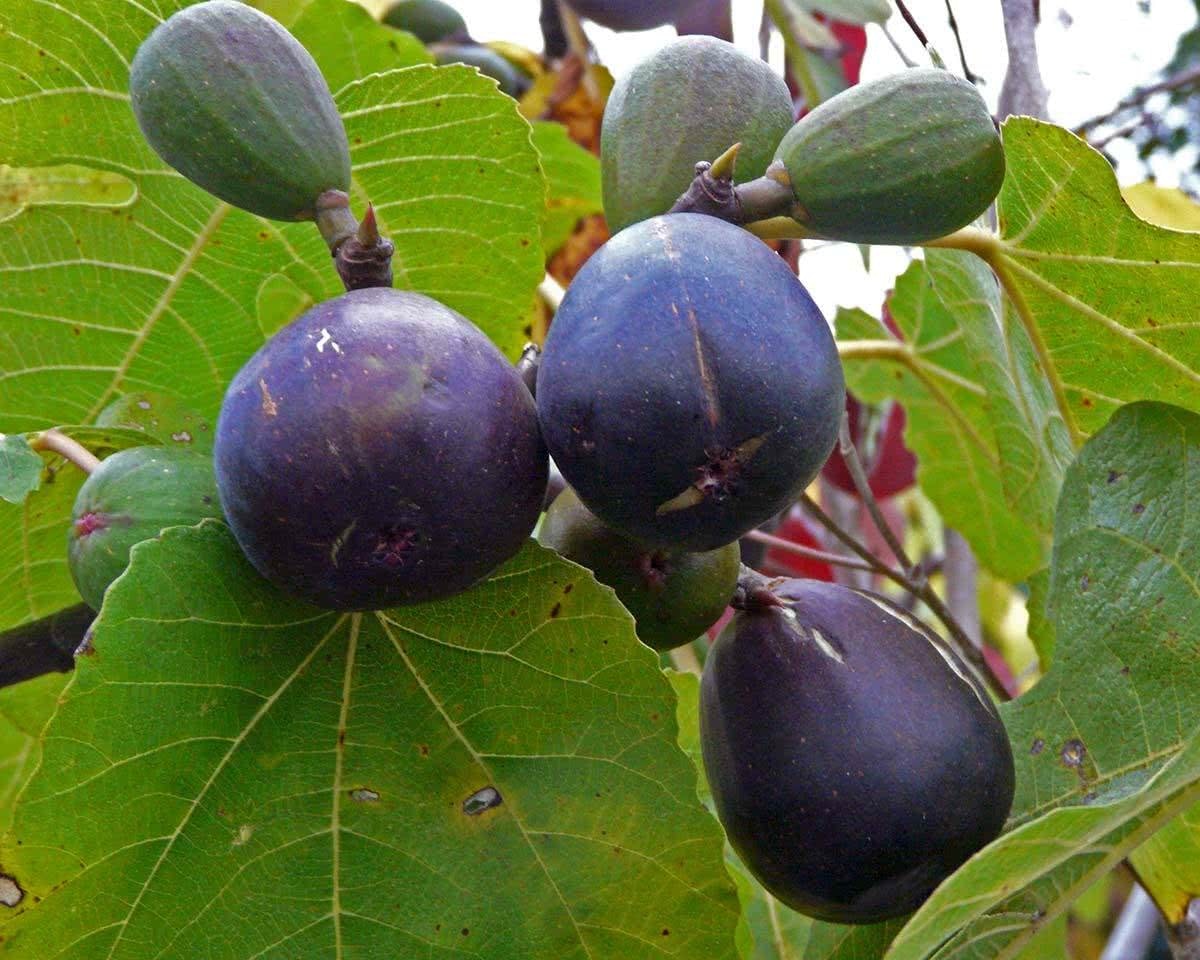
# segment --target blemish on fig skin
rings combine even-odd
[[[377,542],[371,556],[372,561],[392,568],[401,566],[420,540],[420,535],[416,530],[396,525],[379,531]]]
[[[1132,512],[1136,515],[1140,515],[1144,512],[1146,508],[1144,504],[1140,503],[1136,503],[1133,508]]]
[[[1030,754],[1035,756],[1041,754],[1045,747],[1045,740],[1039,737],[1040,738],[1035,738],[1030,747]]]
[[[16,908],[23,900],[26,894],[14,876],[0,873],[0,905],[10,908]]]
[[[270,417],[274,417],[278,415],[278,405],[271,396],[268,388],[265,379],[259,378],[259,385],[262,396],[261,408],[264,416]]]
[[[484,787],[467,797],[462,804],[462,812],[468,816],[478,816],[488,810],[502,805],[503,800],[498,790],[490,785]]]

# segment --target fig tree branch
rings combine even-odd
[[[877,567],[864,561],[852,559],[839,554],[808,547],[755,528],[742,536],[745,538],[800,557],[852,569],[875,572]]]
[[[1011,698],[979,650],[970,640],[924,576],[916,580],[882,562],[854,536],[843,529],[814,501],[804,493],[798,502],[808,515],[872,567],[879,574],[891,580],[923,601],[945,626],[959,655],[972,666],[997,698],[1007,700]]]
[[[998,110],[1000,120],[1014,114],[1048,119],[1047,103],[1048,94],[1041,77],[1036,45],[1037,12],[1034,0],[1001,0],[1008,53],[1008,65],[999,97]]]
[[[1200,64],[1180,71],[1159,82],[1138,88],[1120,101],[1108,112],[1091,118],[1078,125],[1073,132],[1080,136],[1086,137],[1094,128],[1112,123],[1121,113],[1134,108],[1141,108],[1150,97],[1158,93],[1184,89],[1188,87],[1200,85]]]
[[[29,622],[0,633],[0,687],[11,685],[48,673],[70,671],[74,665],[74,652],[82,642],[96,614],[85,604],[80,603],[38,620]]]

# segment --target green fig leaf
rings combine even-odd
[[[917,481],[948,523],[965,536],[983,565],[998,575],[1016,581],[1042,566],[1048,543],[1032,519],[1009,506],[1005,495],[1005,467],[989,406],[989,393],[976,359],[976,347],[963,332],[965,322],[942,302],[924,263],[914,262],[898,279],[889,306],[907,346],[895,361],[882,363],[876,354],[860,357],[851,351],[843,358],[848,388],[863,399],[875,403],[892,397],[905,405],[907,417],[905,443],[918,457]],[[836,320],[839,341],[852,348],[855,340],[876,341],[891,337],[879,322],[860,311],[841,310]],[[980,314],[970,317],[977,323],[991,323],[994,329],[978,337],[989,341],[1001,338],[996,297],[987,298],[985,278],[972,270],[968,282],[982,283]]]
[[[564,125],[539,120],[533,124],[533,142],[538,151],[548,188],[542,230],[543,253],[548,257],[558,251],[571,235],[580,219],[603,212],[599,158],[571,140]]]
[[[1057,512],[1048,606],[1057,640],[1052,668],[1034,689],[1002,709],[1017,761],[1018,785],[1008,832],[977,855],[939,888],[898,936],[888,956],[892,960],[923,958],[1012,957],[1046,924],[1062,914],[1076,896],[1200,798],[1200,589],[1192,572],[1200,568],[1200,518],[1187,508],[1200,464],[1200,415],[1164,404],[1143,402],[1123,407],[1087,445],[1067,472]]]
[[[39,488],[44,464],[39,454],[30,447],[26,438],[19,435],[8,435],[0,434],[0,498],[12,504],[21,504],[29,494]]]
[[[1200,896],[1200,802],[1182,814],[1130,854],[1129,861],[1142,885],[1158,905],[1168,923],[1175,925],[1184,922],[1191,902]]]
[[[0,688],[0,836],[11,827],[16,797],[39,763],[42,749],[39,735],[56,708],[58,698],[69,677],[61,673],[50,673],[16,685]]]
[[[41,205],[60,206],[76,204],[95,206],[121,207],[131,202],[136,194],[133,182],[126,177],[112,172],[95,170],[73,164],[64,164],[59,166],[19,168],[0,165],[0,220],[15,215],[28,207]]]
[[[737,903],[721,864],[721,832],[696,799],[695,770],[676,746],[675,700],[652,651],[637,642],[629,614],[585,571],[532,544],[480,585],[447,601],[378,613],[344,614],[305,607],[279,594],[249,568],[224,524],[208,520],[195,528],[177,527],[135,547],[130,567],[111,587],[93,636],[93,655],[82,658],[44,735],[41,766],[22,791],[0,861],[24,895],[2,932],[13,960],[145,957],[147,943],[163,958],[282,952],[312,960],[341,958],[350,945],[364,956],[408,956],[432,951],[516,960],[683,955],[732,959]],[[77,812],[63,832],[63,807]]]
[[[1011,118],[1002,127],[1009,172],[997,202],[1001,239],[982,250],[1002,279],[1026,325],[1038,331],[1038,361],[1062,401],[1062,413],[1073,434],[1080,439],[1101,427],[1120,404],[1149,398],[1200,411],[1200,319],[1192,309],[1197,271],[1200,267],[1200,234],[1169,230],[1140,220],[1123,200],[1111,165],[1096,151],[1066,129],[1028,118]]]

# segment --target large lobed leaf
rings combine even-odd
[[[185,397],[207,416],[215,412],[226,383],[265,336],[311,303],[341,292],[326,249],[311,224],[277,224],[231,209],[170,172],[143,141],[128,104],[128,64],[138,45],[159,20],[185,4],[175,0],[152,9],[129,0],[86,0],[66,6],[11,0],[0,9],[0,122],[10,134],[0,146],[0,162],[22,167],[69,164],[120,174],[136,184],[136,199],[124,207],[36,204],[0,224],[0,267],[5,279],[0,320],[0,431],[19,432],[64,423],[89,423],[118,393],[145,390]],[[427,59],[407,35],[380,26],[347,0],[312,0],[296,25],[333,84],[351,141],[356,209],[371,199],[396,246],[396,285],[429,293],[466,314],[514,356],[520,345],[524,311],[542,274],[538,224],[545,185],[526,124],[492,81],[467,68],[421,66],[381,74],[374,71]]]
[[[1087,886],[1200,799],[1200,588],[1200,519],[1188,507],[1200,466],[1200,415],[1147,401],[1125,407],[1086,446],[1067,473],[1057,514],[1048,606],[1057,641],[1053,666],[1038,687],[1002,710],[1017,761],[1018,787],[1008,833],[983,851],[937,890],[895,940],[889,959],[1012,957]]]
[[[1043,564],[1049,538],[1037,519],[1012,507],[1005,496],[1008,471],[993,414],[993,391],[1002,389],[1008,372],[1015,379],[1014,366],[1002,361],[1012,355],[1003,348],[1012,329],[999,323],[1003,313],[994,281],[980,262],[975,266],[967,255],[955,253],[941,261],[936,285],[932,266],[916,261],[898,279],[888,307],[905,340],[903,362],[882,363],[876,358],[858,360],[851,355],[845,365],[848,386],[858,395],[875,403],[891,396],[904,404],[907,412],[906,443],[918,456],[918,481],[947,522],[965,535],[983,564],[1001,576],[1018,580]],[[838,340],[851,344],[856,340],[877,340],[887,335],[879,323],[861,312],[842,310],[837,317]],[[1023,434],[1016,428],[1008,435],[1019,439]],[[943,295],[959,309],[946,305]],[[983,360],[995,350],[995,359]],[[1056,491],[1048,495],[1052,506]]]
[[[1008,173],[997,204],[1002,239],[987,253],[1044,342],[1044,373],[1060,385],[1067,406],[1062,412],[1081,436],[1100,428],[1120,404],[1152,398],[1200,411],[1200,317],[1196,316],[1194,292],[1200,272],[1200,234],[1171,231],[1140,220],[1122,200],[1113,171],[1101,155],[1067,130],[1027,118],[1006,120],[1003,131]]]
[[[134,548],[131,567],[109,592],[89,657],[82,658],[45,735],[42,764],[23,792],[0,861],[25,893],[3,935],[13,958],[283,957],[326,958],[464,954],[486,958],[731,957],[737,900],[721,868],[720,831],[696,799],[694,770],[677,748],[673,698],[653,652],[637,643],[629,614],[587,572],[532,544],[477,588],[444,602],[374,614],[341,614],[304,607],[275,592],[248,567],[224,525],[209,521],[197,528],[174,528]]]

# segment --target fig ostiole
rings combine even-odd
[[[600,582],[613,588],[619,600],[635,618],[639,640],[660,651],[670,650],[693,641],[720,618],[736,588],[740,567],[740,551],[737,542],[706,552],[667,551],[648,547],[608,528],[581,502],[575,492],[567,487],[553,500],[538,530],[538,541],[561,555],[590,569]]]
[[[608,526],[637,541],[659,548],[704,551],[721,547],[785,509],[811,481],[833,448],[844,403],[844,380],[836,347],[823,315],[788,265],[752,234],[721,220],[698,214],[671,214],[642,221],[617,234],[590,258],[571,283],[546,340],[537,379],[537,403],[543,434],[557,466],[584,504]]]
[[[926,627],[892,602],[870,593],[820,581],[790,580],[771,585],[772,604],[756,598],[732,618],[708,652],[701,683],[700,721],[703,762],[718,814],[732,845],[748,868],[781,902],[805,914],[836,923],[866,923],[910,913],[956,868],[1000,833],[1011,807],[1015,784],[1012,750],[994,705],[968,667]]]
[[[137,543],[155,537],[168,526],[195,524],[206,518],[221,518],[211,457],[182,447],[140,446],[117,452],[104,459],[89,475],[76,496],[68,536],[68,566],[82,598],[93,610],[99,610],[107,589],[127,567],[131,548]]]

